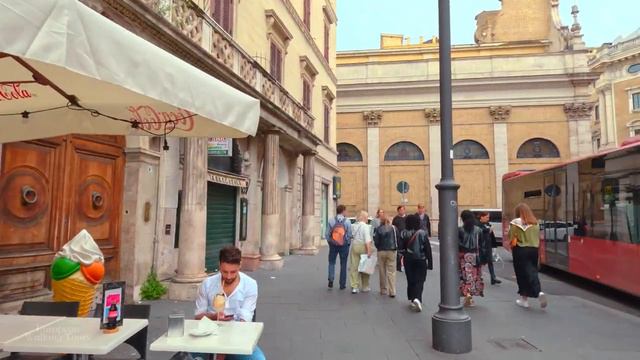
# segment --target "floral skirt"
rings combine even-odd
[[[460,283],[459,287],[460,291],[460,296],[484,296],[483,289],[484,291],[484,283],[482,279],[482,267],[475,267],[475,258],[476,254],[472,253],[459,253],[459,265]]]

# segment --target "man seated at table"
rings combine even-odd
[[[195,317],[197,321],[206,316],[212,320],[227,321],[253,321],[258,295],[257,281],[240,271],[241,263],[241,250],[233,246],[227,246],[220,250],[219,257],[219,273],[209,277],[203,281],[199,288],[196,304]],[[265,360],[265,356],[258,346],[252,355],[234,355],[218,356],[217,359],[232,360]],[[214,310],[213,301],[216,294],[224,294],[225,300],[225,311],[218,315]]]

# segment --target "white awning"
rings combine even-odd
[[[245,137],[256,133],[260,110],[259,101],[229,86],[123,28],[75,0],[0,0],[0,143],[50,137],[73,133],[115,135],[166,135],[184,137]]]

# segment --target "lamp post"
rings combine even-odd
[[[432,334],[433,348],[438,351],[454,354],[467,353],[471,351],[471,319],[461,306],[459,292],[457,224],[457,192],[460,186],[454,181],[453,170],[452,107],[450,18],[450,0],[439,0],[439,50],[441,130],[441,181],[435,186],[438,190],[440,219],[439,224],[440,248],[440,285],[441,299],[438,312],[432,316]]]

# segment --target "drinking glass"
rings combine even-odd
[[[220,319],[221,314],[223,319],[224,318],[224,314],[225,304],[226,300],[224,294],[220,293],[219,293],[214,296],[213,303],[213,307],[217,315],[217,319],[220,320]]]

